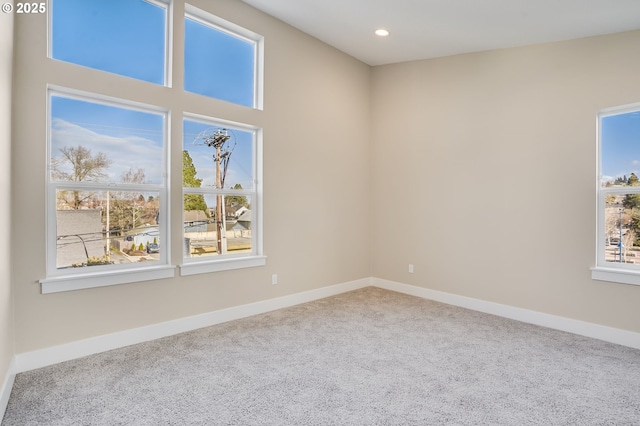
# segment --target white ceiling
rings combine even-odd
[[[564,40],[640,29],[640,0],[242,0],[247,3],[325,42],[370,65],[378,65],[452,55],[456,54]],[[392,35],[386,38],[375,37],[374,30],[378,28],[388,29]]]

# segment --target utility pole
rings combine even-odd
[[[623,208],[619,209],[619,263],[623,263],[623,243],[622,222],[622,216]]]
[[[231,151],[226,150],[223,152],[222,148],[230,138],[226,129],[219,129],[212,135],[206,137],[204,142],[207,146],[215,148],[214,160],[215,164],[216,181],[216,189],[223,189],[229,159],[231,155]],[[223,194],[216,194],[216,227],[217,251],[218,255],[223,253],[223,234],[225,231],[224,227],[223,198]]]

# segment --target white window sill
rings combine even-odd
[[[630,270],[619,268],[591,267],[592,275],[592,279],[596,280],[614,282],[635,285],[640,285],[640,271]]]
[[[160,279],[171,278],[175,276],[175,266],[170,266],[164,265],[141,268],[82,274],[51,277],[46,279],[40,280],[42,294],[54,293],[107,286]]]
[[[221,259],[211,260],[199,260],[193,261],[185,260],[185,263],[180,266],[180,275],[185,276],[199,274],[244,268],[262,266],[266,265],[266,256],[251,256],[247,257],[241,257]]]

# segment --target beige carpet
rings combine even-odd
[[[314,302],[19,374],[15,383],[2,426],[53,425],[640,425],[640,351],[371,287]]]

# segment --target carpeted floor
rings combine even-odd
[[[640,351],[371,287],[294,307],[22,373],[17,376],[2,426],[62,425],[640,425]]]

